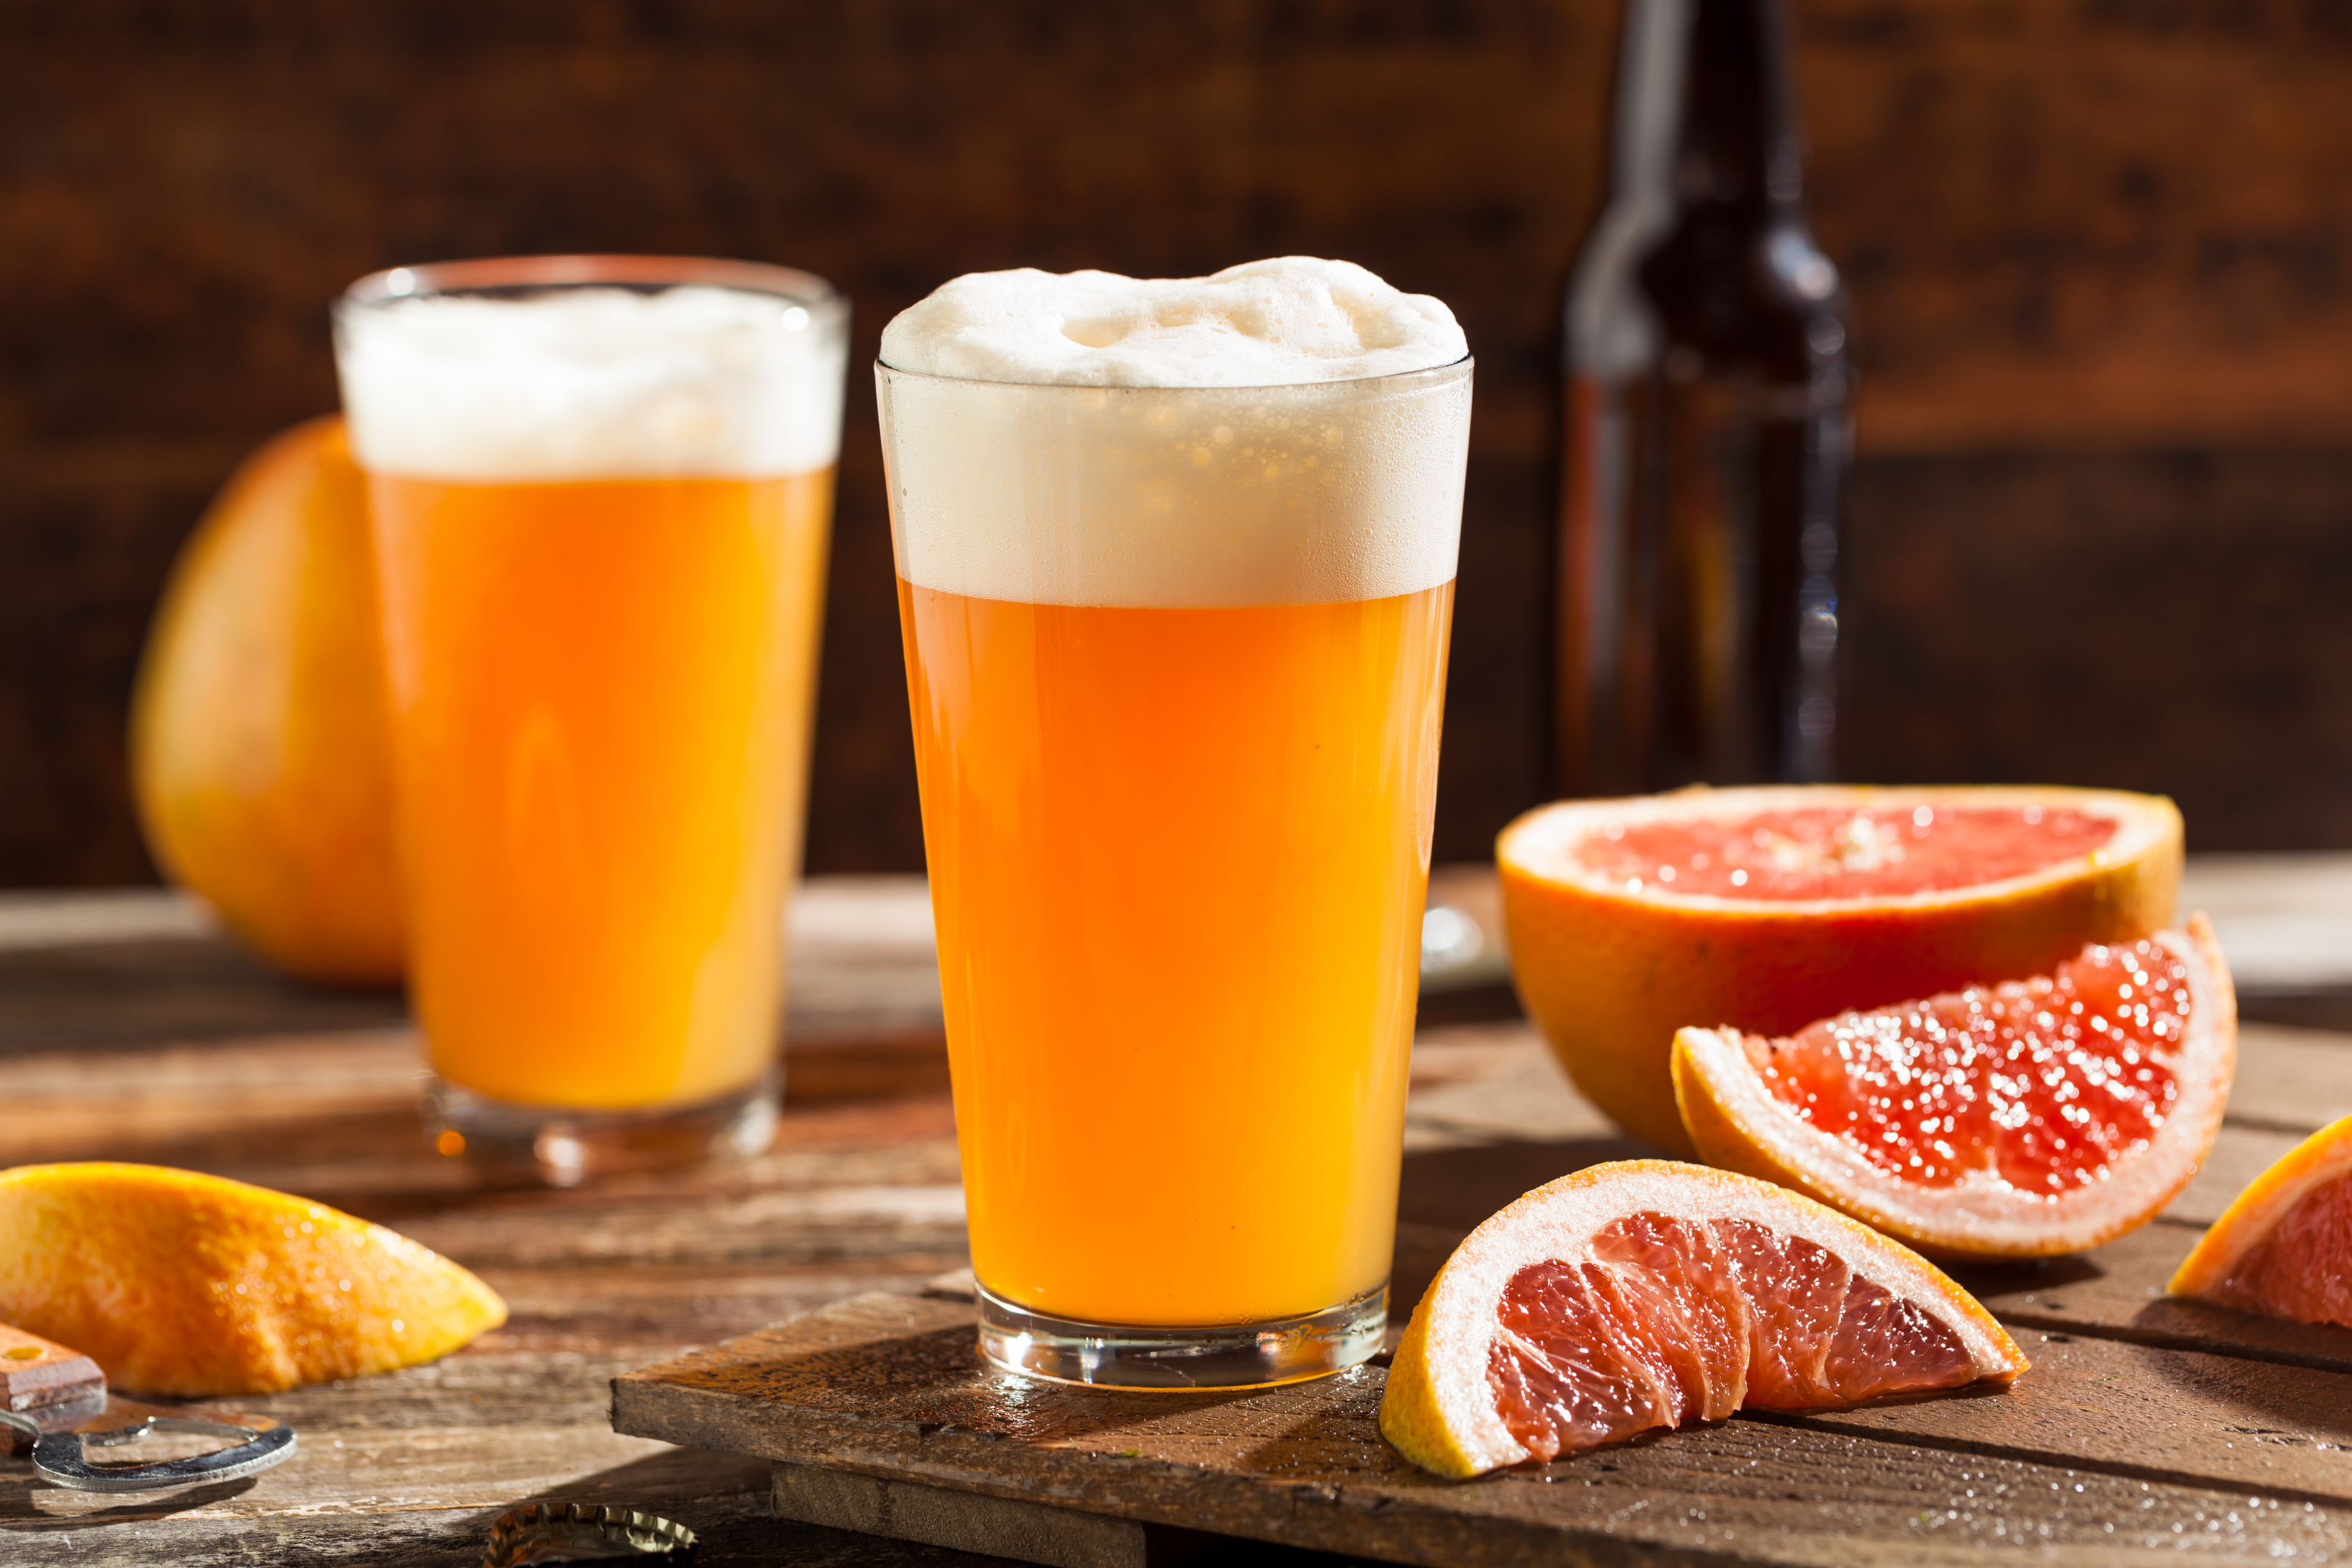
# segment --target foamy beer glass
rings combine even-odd
[[[891,323],[877,374],[913,722],[983,1352],[1000,1365],[1061,1380],[1135,1386],[1231,1386],[1289,1381],[1357,1363],[1383,1334],[1470,405],[1471,366],[1451,313],[1348,265],[1292,259],[1175,283],[1022,272],[961,278]]]
[[[434,1076],[426,1119],[443,1152],[532,1165],[551,1181],[765,1147],[775,1118],[774,1051],[782,1003],[782,912],[797,864],[845,350],[845,305],[820,279],[782,268],[730,262],[599,257],[479,261],[397,269],[360,280],[336,309],[338,363],[353,447],[368,478],[388,679],[411,949],[410,988]]]

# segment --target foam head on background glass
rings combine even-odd
[[[337,305],[337,359],[353,448],[367,475],[388,683],[415,1005],[434,1077],[425,1114],[444,1152],[529,1166],[551,1181],[763,1148],[772,1128],[783,975],[782,914],[797,868],[845,353],[846,306],[820,279],[782,268],[694,259],[566,256],[396,268],[361,279]]]

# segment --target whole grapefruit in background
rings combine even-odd
[[[507,1321],[506,1303],[473,1274],[397,1233],[296,1196],[194,1172],[129,1163],[79,1163],[0,1170],[0,1320],[90,1355],[117,1388],[175,1395],[271,1393],[301,1384],[366,1375],[438,1358]]]
[[[2219,1130],[2235,1065],[2234,990],[2210,926],[2201,916],[2134,943],[2090,945],[2051,974],[1836,1016],[1780,1040],[1685,1026],[1675,1038],[1672,1070],[1684,1122],[1704,1160],[1800,1191],[1937,1257],[2014,1260],[2086,1250],[2144,1225],[2176,1196],[2204,1162]]]
[[[398,980],[404,963],[383,683],[363,486],[338,416],[312,420],[272,438],[233,475],[180,552],[142,655],[132,706],[130,752],[134,797],[150,848],[167,875],[206,900],[228,928],[274,963],[308,979],[363,983]]]
[[[1968,1292],[1909,1249],[1805,1197],[1741,1175],[1668,1162],[1633,1160],[1580,1170],[1528,1194],[1480,1225],[1452,1255],[1416,1308],[1393,1355],[1379,1415],[1381,1433],[1415,1464],[1454,1478],[1620,1440],[1647,1429],[1722,1419],[1741,1408],[1790,1411],[1837,1408],[1889,1394],[2011,1382],[2029,1366],[2011,1339]]]
[[[1692,790],[1637,798],[1562,802],[1523,815],[1500,835],[1497,857],[1513,973],[1520,996],[1579,1089],[1629,1131],[1669,1152],[1694,1153],[1676,1106],[1669,1063],[1675,1030],[1687,1025],[1781,1037],[1836,1013],[2049,972],[2092,942],[2136,941],[2170,921],[2182,863],[2181,818],[2168,799],[2115,792],[2040,787],[1873,788],[1822,785]]]
[[[2352,1328],[2352,1116],[2319,1130],[2259,1175],[2210,1226],[2169,1282],[2168,1292],[2263,1316]]]

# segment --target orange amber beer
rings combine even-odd
[[[762,267],[577,258],[427,268],[362,281],[339,314],[339,350],[355,448],[370,479],[412,952],[410,986],[437,1085],[429,1108],[445,1149],[529,1161],[560,1182],[604,1168],[689,1158],[763,1144],[773,1118],[772,1066],[782,998],[782,914],[797,864],[843,363],[840,305],[814,279]]]
[[[957,290],[1038,295],[1064,340],[1088,342],[1132,382],[1075,385],[1006,349],[976,365],[893,325],[877,374],[894,508],[899,597],[983,1349],[1003,1365],[1076,1381],[1156,1386],[1278,1382],[1351,1365],[1378,1347],[1386,1308],[1471,384],[1456,329],[1404,350],[1433,368],[1363,375],[1358,333],[1331,330],[1334,366],[1247,331],[1268,316],[1444,315],[1352,268],[1293,262],[1176,285],[1016,274],[961,280],[913,312],[999,318]],[[1181,349],[1245,355],[1240,374],[1280,374],[1289,385],[1151,385],[1214,373]],[[1169,345],[1150,334],[1208,317],[1244,342]],[[987,376],[900,370],[908,361]]]

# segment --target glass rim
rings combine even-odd
[[[715,287],[783,299],[829,318],[846,316],[847,299],[826,279],[805,270],[775,264],[715,258],[597,253],[582,253],[471,258],[393,267],[366,274],[350,284],[335,300],[335,310],[386,309],[414,299],[517,290],[557,290],[601,286],[646,288]]]
[[[1420,369],[1323,380],[1209,385],[1166,385],[1018,381],[950,375],[908,370],[890,364],[877,354],[872,363],[875,370],[895,377],[987,387],[1095,393],[1269,394],[1330,388],[1363,387],[1381,383],[1438,377],[1445,373],[1475,369],[1475,353],[1466,353],[1456,360]]]

